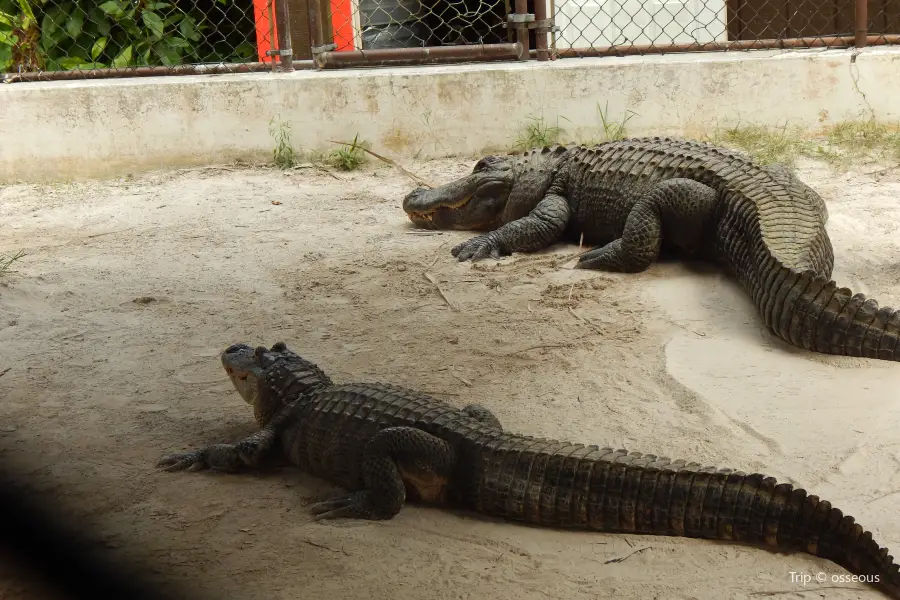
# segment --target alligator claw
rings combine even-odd
[[[346,494],[311,505],[309,509],[313,516],[314,520],[349,518],[372,520],[378,520],[382,519],[371,506],[367,490]]]
[[[480,259],[489,258],[499,259],[503,254],[499,245],[496,240],[495,235],[487,234],[472,238],[458,245],[451,249],[451,254],[461,262],[468,260],[476,261]]]
[[[193,471],[203,470],[208,466],[202,450],[189,452],[172,454],[162,458],[156,465],[158,468],[163,466],[165,471],[171,472],[184,470]]]

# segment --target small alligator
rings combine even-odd
[[[580,256],[576,268],[636,273],[647,269],[665,249],[673,249],[723,265],[749,292],[767,327],[782,340],[810,351],[900,361],[900,312],[838,285],[830,279],[835,256],[826,230],[827,212],[822,197],[782,166],[760,166],[742,155],[704,143],[669,138],[655,137],[629,139],[592,146],[558,146],[535,149],[514,156],[489,156],[479,160],[471,174],[435,189],[416,188],[404,198],[403,208],[414,225],[424,228],[488,231],[452,248],[452,255],[463,261],[541,250],[563,238],[598,246]]]
[[[157,465],[170,471],[211,469],[228,472],[285,462],[340,486],[349,492],[310,506],[315,519],[352,518],[376,520],[395,517],[408,499],[438,506],[457,507],[499,517],[543,525],[611,532],[680,536],[741,542],[780,551],[802,551],[831,560],[896,599],[900,599],[900,573],[892,557],[849,515],[801,489],[760,474],[748,474],[623,450],[529,437],[505,432],[495,415],[476,403],[460,409],[424,394],[388,384],[370,383],[335,384],[317,365],[300,357],[279,341],[269,349],[236,343],[222,353],[221,362],[240,395],[251,405],[261,430],[234,444],[220,444],[163,458]]]

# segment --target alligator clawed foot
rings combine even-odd
[[[309,509],[313,516],[314,520],[349,518],[372,520],[379,520],[389,518],[380,514],[372,505],[367,491],[358,491],[342,495],[311,505]]]
[[[456,246],[451,249],[451,254],[461,262],[468,260],[476,261],[481,259],[490,258],[498,259],[504,254],[495,236],[491,234],[487,234],[472,238]]]
[[[185,470],[192,471],[197,471],[202,470],[208,467],[204,451],[199,450],[190,452],[167,455],[157,462],[156,466],[170,472]]]

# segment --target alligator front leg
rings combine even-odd
[[[473,403],[464,407],[462,411],[472,418],[480,422],[490,426],[500,431],[503,430],[502,425],[497,417],[488,409],[478,404]]]
[[[279,426],[289,414],[289,407],[270,421],[265,428],[233,444],[215,444],[199,450],[189,452],[170,454],[158,461],[156,466],[170,472],[183,470],[196,471],[207,469],[224,472],[233,473],[244,467],[257,468],[263,465],[272,455],[277,444],[277,437]]]
[[[379,431],[369,442],[364,452],[361,474],[365,485],[364,489],[311,505],[310,509],[317,519],[352,518],[375,520],[391,519],[400,511],[406,500],[407,485],[418,499],[426,502],[437,503],[444,501],[449,478],[455,462],[455,451],[446,441],[414,427],[391,427]]]
[[[603,270],[617,272],[639,272],[647,269],[659,257],[663,231],[675,246],[692,253],[702,245],[704,231],[714,212],[718,197],[716,190],[694,180],[674,178],[659,183],[649,190],[632,208],[627,218],[621,237],[602,247],[594,249],[582,254],[574,268]]]
[[[510,222],[487,234],[475,237],[454,247],[450,253],[460,261],[477,260],[490,257],[495,258],[517,252],[532,252],[548,247],[560,238],[569,220],[569,205],[565,198],[555,193],[548,193],[527,216]]]

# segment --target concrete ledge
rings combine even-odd
[[[331,150],[328,139],[352,139],[355,134],[395,157],[473,155],[489,149],[508,148],[529,116],[540,116],[565,128],[569,137],[600,138],[599,107],[608,107],[609,118],[620,119],[629,110],[637,114],[627,123],[630,134],[689,134],[712,130],[717,123],[795,124],[812,127],[875,113],[880,120],[900,120],[900,49],[874,48],[858,52],[853,50],[727,53],[561,60],[543,64],[535,62],[319,72],[302,71],[287,75],[255,74],[13,84],[0,87],[0,180],[48,181],[114,176],[148,169],[270,157],[274,144],[268,129],[273,116],[291,123],[296,150]]]

